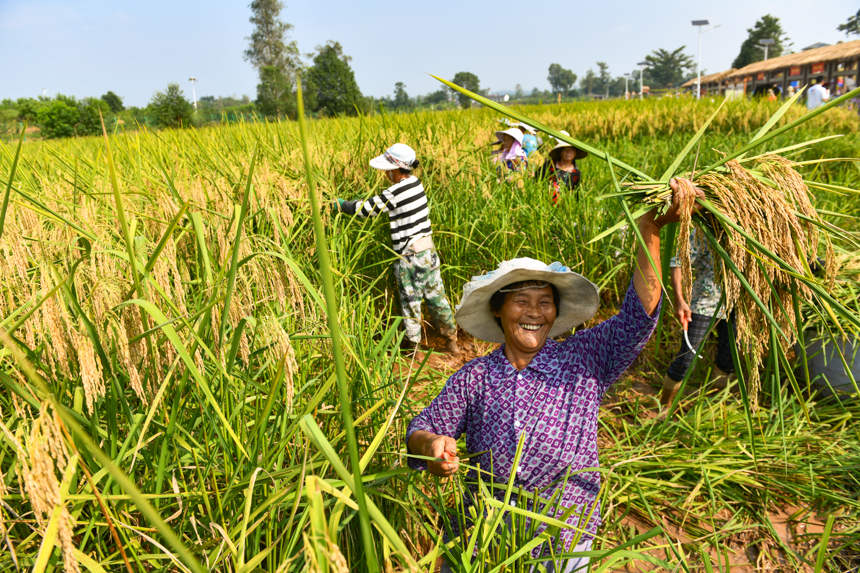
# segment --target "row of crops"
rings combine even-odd
[[[421,161],[446,286],[454,304],[467,278],[515,255],[562,261],[602,287],[603,319],[616,308],[628,282],[636,238],[625,229],[591,240],[625,218],[607,164],[594,155],[579,162],[584,178],[578,194],[552,204],[550,191],[527,176],[500,181],[487,156],[499,115],[484,109],[320,120],[307,125],[311,174],[321,194],[350,394],[349,405],[339,398],[299,129],[295,123],[259,123],[0,146],[0,182],[5,195],[0,225],[0,554],[2,570],[350,570],[368,568],[341,409],[351,406],[376,559],[384,570],[432,568],[442,528],[438,519],[463,485],[419,475],[405,468],[403,436],[407,422],[436,393],[452,370],[443,363],[416,364],[401,354],[386,222],[336,216],[328,207],[333,199],[366,197],[384,185],[366,161],[397,140],[414,146]],[[595,544],[594,568],[723,568],[743,562],[762,567],[843,570],[860,556],[858,401],[822,401],[786,382],[794,355],[765,361],[760,407],[735,391],[695,396],[671,418],[652,417],[648,397],[632,388],[657,383],[676,346],[677,329],[669,311],[645,353],[604,406],[602,444],[604,525]],[[657,177],[717,107],[717,102],[667,99],[517,108],[542,123],[568,132]],[[860,121],[852,111],[836,107],[769,143],[771,150],[829,135],[842,135],[787,153],[807,179],[817,181],[815,205],[822,218],[842,229],[833,246],[839,266],[833,292],[856,312],[857,253],[860,167],[856,160],[814,162],[820,158],[856,158]],[[776,112],[777,104],[737,101],[725,105],[685,167],[706,164],[743,145]],[[528,541],[525,531],[464,562],[473,571],[526,568],[513,559]],[[828,317],[808,316],[809,328],[833,329]],[[806,112],[798,105],[781,120],[787,123]]]

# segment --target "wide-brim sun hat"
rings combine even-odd
[[[490,300],[494,293],[510,284],[522,281],[541,281],[554,285],[560,293],[556,319],[548,333],[551,338],[570,332],[572,328],[584,322],[593,316],[599,305],[599,293],[597,285],[557,261],[548,265],[536,259],[524,257],[503,261],[495,270],[483,275],[473,277],[464,287],[461,302],[457,307],[455,316],[457,324],[474,337],[485,341],[501,343],[505,341],[504,333],[490,307]]]
[[[563,148],[573,148],[576,152],[574,159],[585,158],[588,154],[586,151],[568,143],[557,139],[557,144],[549,153],[550,158],[554,161],[557,161],[557,156]],[[562,130],[559,132],[569,137],[570,134],[567,131]]]
[[[510,136],[521,145],[522,145],[524,135],[522,131],[518,128],[514,127],[501,131],[496,131],[495,134],[500,143],[503,135],[508,135]]]
[[[391,146],[382,154],[370,160],[370,166],[377,169],[389,171],[396,169],[406,169],[410,170],[414,168],[416,157],[415,151],[408,145],[401,143],[396,143]]]

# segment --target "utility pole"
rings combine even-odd
[[[189,77],[189,82],[191,82],[192,88],[192,93],[193,107],[196,112],[198,107],[196,92],[196,86],[197,78],[192,76],[193,77]]]
[[[643,98],[643,79],[644,67],[648,63],[644,61],[641,61],[636,64],[639,66],[640,76],[639,82],[640,84],[639,95],[639,99],[642,100]]]
[[[700,100],[701,94],[701,67],[700,63],[701,47],[701,38],[702,28],[710,23],[706,18],[701,20],[694,20],[691,22],[693,26],[697,27],[698,31],[697,46],[697,58],[696,62],[697,74],[697,79],[696,98]]]

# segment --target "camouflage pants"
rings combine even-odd
[[[430,313],[442,334],[447,336],[457,331],[451,307],[447,300],[439,269],[439,258],[435,249],[428,249],[420,252],[403,255],[394,263],[394,270],[398,283],[401,306],[407,338],[415,344],[421,340],[421,312],[422,302],[426,301]]]

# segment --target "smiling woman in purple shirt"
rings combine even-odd
[[[483,452],[471,461],[492,473],[497,483],[509,480],[520,435],[525,432],[523,451],[515,475],[515,485],[527,491],[542,489],[541,497],[550,498],[561,488],[559,514],[573,507],[559,540],[564,551],[586,551],[600,523],[598,500],[600,473],[581,469],[598,467],[597,435],[599,405],[608,388],[635,359],[655,329],[662,294],[659,279],[660,227],[678,219],[678,181],[672,180],[673,205],[665,214],[656,218],[654,211],[642,216],[637,223],[648,252],[640,246],[632,281],[618,314],[592,328],[576,332],[561,342],[552,340],[592,317],[598,306],[597,286],[559,263],[548,264],[525,258],[502,262],[497,270],[467,282],[456,316],[458,324],[476,338],[503,343],[496,350],[465,365],[450,378],[438,396],[408,425],[407,446],[409,453],[434,459],[428,462],[412,458],[409,466],[440,476],[452,476],[459,468],[456,439],[464,434],[469,452]],[[571,571],[587,563],[587,558],[571,558],[559,566],[547,562],[547,571]],[[659,268],[652,268],[648,255]]]

